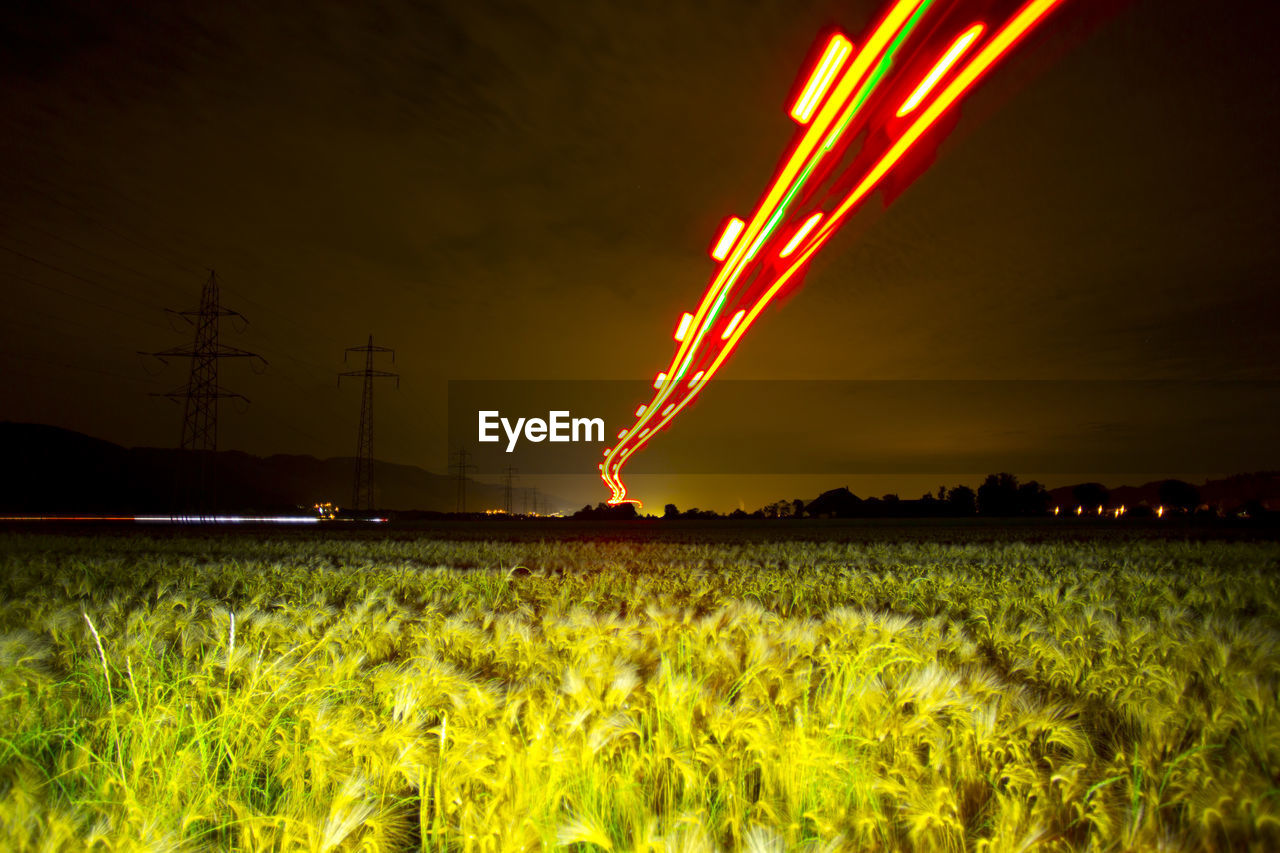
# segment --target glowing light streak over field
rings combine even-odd
[[[817,212],[808,218],[782,250],[779,256],[785,258],[791,255],[803,240],[817,224],[822,217],[822,212]]]
[[[898,111],[898,117],[903,117],[915,109],[919,104],[933,89],[941,78],[967,50],[972,43],[982,32],[985,27],[981,24],[976,24],[956,40]]]
[[[727,224],[712,252],[712,257],[718,261],[723,261],[728,255],[746,224],[740,219],[734,216]]]
[[[804,172],[795,181],[796,174],[805,164],[822,134],[814,131],[827,129],[834,118],[834,110],[843,103],[872,66],[879,61],[879,75],[883,74],[884,65],[881,54],[899,32],[913,23],[932,0],[900,0],[891,9],[843,77],[841,83],[793,154],[791,159],[774,184],[770,194],[761,208],[762,214],[757,219],[764,218],[763,211],[769,209],[765,224],[757,229],[754,240],[749,227],[747,239],[752,241],[744,262],[754,259],[763,241],[769,237],[797,191],[804,185],[817,159],[808,162]],[[864,86],[861,100],[880,79],[877,75]],[[855,105],[843,119],[846,124],[859,105]],[[829,150],[831,146],[829,138],[822,151]],[[785,191],[786,195],[778,203],[778,195]]]
[[[830,86],[832,81],[854,47],[844,36],[837,34],[831,38],[818,64],[811,75],[802,93],[791,112],[791,116],[801,124],[807,124]]]
[[[658,375],[655,398],[636,410],[637,422],[608,454],[601,478],[612,491],[611,505],[630,500],[620,478],[621,464],[683,410],[708,384],[763,309],[792,281],[851,213],[955,103],[1028,32],[1063,0],[1032,0],[1020,6],[1006,24],[929,100],[948,73],[965,57],[984,30],[984,25],[971,25],[927,71],[919,67],[910,51],[903,72],[890,75],[894,57],[931,6],[943,13],[964,3],[935,3],[931,0],[899,0],[884,15],[825,101],[815,97],[816,116],[812,117],[745,226],[733,226],[743,220],[731,220],[712,254],[724,263],[717,269],[695,313],[683,316],[676,336],[679,344],[667,372]],[[897,137],[887,124],[883,130],[885,150],[877,158],[873,150],[860,151],[853,164],[870,163],[870,168],[846,169],[827,193],[841,193],[838,205],[825,215],[814,207],[826,206],[814,191],[799,195],[812,175],[831,176],[853,137],[864,138],[860,130],[884,115],[883,98],[899,97],[902,108],[914,101],[904,115],[920,110]],[[779,246],[778,230],[787,213],[798,197],[807,209],[803,224],[788,237],[776,256],[789,262],[778,267],[768,252],[754,260],[765,245]],[[738,309],[717,339],[710,335],[727,303],[750,306]],[[914,71],[916,84],[908,90],[899,82]],[[860,122],[858,134],[844,135],[854,119]],[[873,98],[876,105],[870,115],[860,112]],[[681,380],[692,367],[697,370],[687,384]]]
[[[679,378],[688,364],[687,360],[697,346],[719,307],[724,288],[736,278],[747,258],[743,257],[743,245],[753,240],[773,213],[782,195],[792,186],[793,180],[833,120],[835,113],[893,36],[917,7],[921,4],[921,0],[898,0],[879,25],[818,114],[780,172],[747,228],[713,282],[695,315],[694,325],[699,331],[678,350],[672,366],[679,365],[674,375]]]
[[[745,230],[745,237],[735,243],[735,249],[717,275],[695,315],[694,325],[698,330],[693,339],[687,339],[677,353],[672,365],[675,377],[680,379],[689,365],[689,361],[723,303],[727,289],[738,276],[749,257],[743,257],[743,245],[754,239],[774,213],[781,195],[792,187],[793,180],[832,121],[837,110],[911,13],[921,5],[921,0],[898,0],[876,29],[866,46],[843,76],[841,81],[793,152]]]
[[[683,314],[675,333],[675,340],[679,342],[683,340],[693,319],[693,315],[687,312]]]
[[[934,0],[924,0],[907,21],[885,51],[884,55],[845,112],[836,127],[823,143],[823,151],[831,150],[872,92],[888,72],[894,55],[904,40],[908,37],[931,4]]]
[[[722,334],[722,339],[728,339],[733,333],[745,315],[745,310],[739,310],[733,317],[730,323]]]

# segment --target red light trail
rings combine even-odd
[[[623,464],[695,399],[727,359],[760,313],[788,283],[799,280],[808,261],[936,124],[1010,50],[1064,0],[1031,0],[1022,4],[977,0],[896,0],[867,36],[860,51],[841,33],[830,37],[788,113],[804,128],[749,220],[729,218],[710,255],[721,263],[695,312],[682,314],[674,337],[679,345],[669,367],[656,375],[653,400],[636,408],[636,424],[622,431],[600,466],[601,477],[612,492],[610,504],[632,502],[620,477]],[[973,8],[983,11],[984,21],[974,20]],[[998,29],[989,22],[1004,20]]]
[[[901,118],[916,108],[919,104],[933,89],[939,80],[964,53],[972,43],[982,32],[984,28],[982,24],[977,24],[959,38],[939,61],[899,110],[896,115]]]
[[[801,96],[791,111],[791,116],[802,124],[808,123],[835,76],[852,50],[852,44],[840,34],[832,37],[821,59],[812,74]]]

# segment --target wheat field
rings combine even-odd
[[[1280,848],[1279,544],[1264,542],[719,542],[352,540],[341,539],[57,537],[3,534],[0,541],[0,848],[8,850],[495,851],[546,849],[664,851],[745,850],[1219,850]]]

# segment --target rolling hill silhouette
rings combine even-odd
[[[176,473],[189,457],[178,449],[130,448],[50,425],[4,421],[0,423],[0,511],[8,513],[49,512],[122,513],[172,512],[183,508],[176,498]],[[344,507],[351,498],[353,458],[318,459],[312,456],[283,454],[261,457],[237,451],[218,451],[213,460],[216,471],[216,508],[221,511],[291,511],[327,500]],[[452,476],[432,473],[418,467],[375,460],[373,471],[379,509],[451,511],[455,508],[456,481]],[[473,512],[503,505],[503,487],[469,480],[467,486],[468,506]]]

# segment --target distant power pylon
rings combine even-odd
[[[513,514],[513,475],[517,473],[517,469],[509,466],[505,469],[504,490],[504,507],[505,513],[509,516]]]
[[[455,512],[466,513],[466,487],[467,471],[476,467],[467,463],[468,453],[465,449],[459,448],[455,453],[456,461],[451,461],[451,466],[456,476],[456,497]]]
[[[390,353],[394,364],[395,356],[393,349],[373,345],[373,337],[371,333],[365,346],[347,348],[344,353],[344,364],[351,352],[365,353],[365,364],[362,370],[339,373],[338,382],[340,388],[342,378],[363,378],[363,388],[355,466],[352,506],[354,510],[373,510],[374,504],[372,473],[373,415],[373,395],[374,379],[394,378],[399,387],[399,374],[374,368],[374,353]]]
[[[203,287],[199,310],[169,312],[196,326],[194,342],[190,349],[178,347],[162,351],[146,353],[166,363],[168,358],[186,358],[190,360],[189,380],[185,388],[154,395],[184,400],[184,414],[180,444],[181,450],[199,453],[195,482],[188,480],[179,487],[184,501],[194,498],[201,509],[213,509],[216,501],[216,484],[210,468],[212,455],[217,450],[218,426],[218,400],[225,398],[238,398],[249,402],[243,395],[229,391],[218,384],[218,362],[224,358],[242,358],[257,359],[265,367],[267,361],[261,355],[237,348],[222,345],[219,340],[221,317],[235,317],[248,324],[243,314],[220,306],[219,286],[215,271],[211,270]]]

